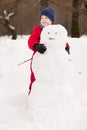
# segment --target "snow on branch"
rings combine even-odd
[[[7,11],[5,10],[3,11],[4,17],[4,19],[9,20],[11,19],[9,18],[15,14],[15,12],[7,13]]]
[[[15,27],[10,24],[10,19],[14,14],[15,16],[15,12],[8,13],[7,10],[3,10],[3,16],[0,15],[0,23],[4,25],[5,25],[5,26],[12,35],[12,39],[16,39],[17,37],[17,35],[15,31]]]

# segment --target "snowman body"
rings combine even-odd
[[[72,79],[72,73],[70,64],[71,64],[69,60],[69,56],[65,50],[65,45],[67,41],[67,32],[65,28],[63,26],[59,25],[50,25],[46,27],[45,27],[42,32],[41,35],[41,39],[40,43],[44,44],[47,48],[46,52],[43,54],[41,54],[37,52],[34,56],[33,63],[32,61],[32,66],[35,76],[36,80],[33,84],[31,93],[29,99],[29,104],[33,114],[37,115],[38,120],[43,126],[46,125],[47,125],[47,129],[51,129],[53,130],[59,128],[59,130],[73,130],[74,125],[75,121],[75,116],[77,116],[74,102],[73,97],[73,92],[71,87],[70,86],[70,75]],[[43,121],[44,119],[44,123]]]

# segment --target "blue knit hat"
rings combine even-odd
[[[40,15],[40,19],[42,15],[44,15],[48,17],[52,22],[52,25],[55,21],[55,10],[53,8],[47,7],[49,8],[46,8],[42,10],[41,9]]]

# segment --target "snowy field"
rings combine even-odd
[[[17,65],[20,63],[30,58],[31,58],[32,53],[33,52],[28,49],[27,41],[29,36],[24,36],[20,37],[19,36],[17,40],[11,40],[10,37],[5,36],[7,37],[0,37],[0,130],[68,130],[65,128],[58,129],[57,125],[54,129],[51,129],[51,125],[50,123],[50,128],[46,125],[44,123],[44,119],[42,123],[37,120],[37,116],[34,115],[35,118],[33,118],[33,114],[35,114],[36,113],[32,110],[32,115],[30,110],[29,109],[29,100],[28,91],[29,81],[30,71],[29,67],[30,61],[27,62],[21,65]],[[71,51],[70,59],[69,59],[71,63],[75,68],[75,70],[72,81],[72,86],[71,86],[74,93],[74,100],[77,108],[76,110],[77,115],[75,116],[79,115],[75,121],[76,122],[73,130],[87,130],[87,58],[86,60],[87,52],[87,36],[83,36],[80,38],[69,38],[69,42],[71,47],[70,53]],[[55,95],[52,95],[52,98],[53,96],[55,101]],[[58,93],[58,97],[59,99],[59,94],[62,95],[60,94],[62,93]],[[62,102],[62,99],[60,99],[60,102]],[[62,107],[61,109],[61,115],[62,113]],[[56,110],[55,108],[55,112],[57,116]],[[38,116],[40,116],[40,113],[38,113]],[[56,119],[60,120],[60,117]],[[52,104],[51,108],[54,107]],[[46,83],[43,84],[46,85]],[[49,77],[50,79],[50,74]],[[55,116],[54,119],[55,121]],[[74,121],[74,116],[73,119]],[[64,120],[63,123],[64,125]]]

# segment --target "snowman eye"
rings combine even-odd
[[[57,34],[57,32],[54,33]]]
[[[50,32],[47,33],[50,34]]]

